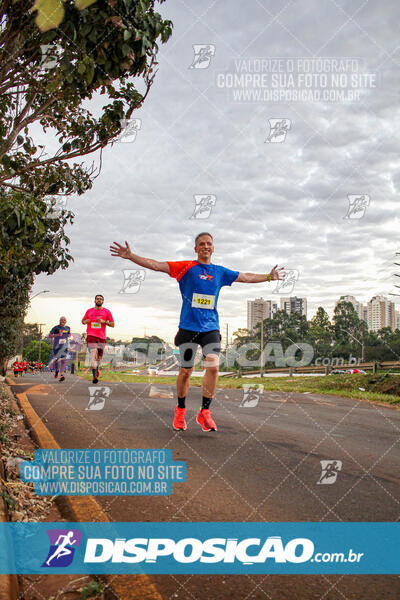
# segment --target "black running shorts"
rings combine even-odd
[[[204,332],[197,332],[179,328],[174,340],[175,345],[179,347],[180,353],[180,366],[183,368],[193,368],[198,345],[201,346],[204,358],[209,354],[219,354],[221,350],[221,336],[219,330],[215,330]]]

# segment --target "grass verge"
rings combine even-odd
[[[400,377],[387,373],[380,375],[364,374],[334,375],[317,377],[303,376],[290,377],[236,378],[219,377],[218,388],[240,389],[243,384],[264,384],[264,390],[301,393],[306,392],[327,395],[331,395],[382,402],[400,406]],[[144,383],[157,385],[162,384],[175,385],[176,377],[141,376],[125,372],[110,371],[105,369],[101,371],[100,382],[113,382]],[[191,385],[201,386],[202,377],[191,377]],[[91,374],[83,372],[77,372],[78,376],[91,382]]]

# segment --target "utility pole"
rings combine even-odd
[[[261,345],[260,351],[261,349],[260,358],[260,376],[263,377],[264,371],[264,334],[263,330],[264,316],[264,307],[262,307],[261,326],[261,336],[260,347]]]
[[[42,361],[41,360],[41,346],[42,334],[42,330],[41,328],[46,324],[39,323],[39,330],[40,328],[39,334],[39,341],[38,358],[38,362]]]
[[[226,351],[225,362],[225,366],[227,369],[228,361],[228,355],[229,337],[229,327],[227,322],[226,327]]]
[[[395,296],[400,297],[400,294],[396,293],[392,293],[388,294],[391,295]],[[395,272],[394,276],[399,277],[400,277],[400,274],[396,273]],[[394,265],[399,266],[400,266],[400,263],[394,262]],[[399,256],[400,256],[400,252],[396,252],[396,257]],[[394,285],[394,287],[399,288],[400,288],[400,286],[398,285]],[[396,259],[397,261],[397,258]]]

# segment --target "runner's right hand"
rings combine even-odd
[[[112,243],[115,244],[110,246],[110,251],[113,256],[118,256],[125,259],[129,259],[131,254],[131,250],[129,245],[127,241],[125,241],[125,246],[123,246],[116,242]]]

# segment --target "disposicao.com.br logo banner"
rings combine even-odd
[[[400,523],[258,523],[252,522],[164,523],[63,523],[57,523],[0,523],[0,573],[37,574],[53,573],[122,574],[247,574],[256,573],[291,574],[400,574],[399,545]]]

